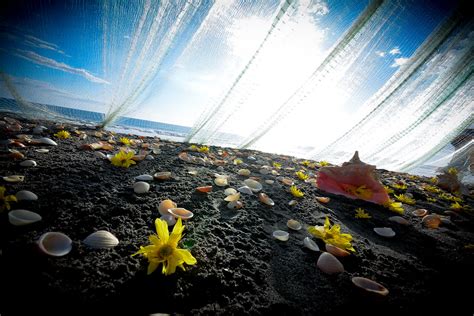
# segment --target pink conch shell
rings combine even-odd
[[[374,172],[376,166],[367,164],[360,161],[357,150],[352,159],[348,162],[343,163],[341,167],[323,167],[319,170],[317,178],[317,187],[321,190],[332,193],[345,196],[354,199],[360,199],[380,204],[384,204],[389,201],[389,197],[382,184],[376,178]]]

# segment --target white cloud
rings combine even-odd
[[[386,53],[386,52],[381,51],[377,51],[374,53],[380,57],[385,57]]]
[[[310,14],[314,14],[316,15],[323,16],[329,13],[329,9],[327,3],[324,1],[319,0],[317,1],[309,4],[307,8],[307,12]]]
[[[398,47],[394,47],[393,49],[389,51],[389,54],[393,55],[397,55],[402,53],[401,52],[399,48]]]
[[[407,63],[410,59],[411,58],[399,57],[401,58],[396,58],[395,57],[394,62],[390,67],[398,67],[403,65]]]
[[[29,46],[45,49],[53,51],[67,56],[64,51],[60,50],[58,46],[55,44],[45,41],[33,36],[29,35],[24,35],[25,39],[24,39],[23,43]]]
[[[41,65],[66,72],[79,75],[92,82],[96,83],[107,84],[111,84],[105,80],[95,76],[88,71],[84,69],[80,68],[75,68],[66,64],[40,55],[34,52],[17,49],[17,51],[14,55],[40,65]]]

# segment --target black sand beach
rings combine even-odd
[[[2,272],[1,315],[52,314],[115,314],[144,315],[153,313],[186,314],[262,314],[285,315],[394,314],[404,315],[419,311],[426,315],[439,313],[440,308],[450,309],[453,315],[473,315],[472,290],[474,261],[473,196],[463,196],[464,210],[445,213],[452,204],[421,188],[422,183],[430,184],[429,179],[378,169],[377,174],[386,186],[404,180],[409,188],[394,193],[411,193],[416,201],[415,206],[405,205],[405,218],[411,223],[405,226],[387,220],[396,214],[381,206],[320,191],[311,183],[299,180],[294,172],[304,168],[307,173],[316,173],[318,168],[303,167],[301,159],[249,150],[211,147],[209,153],[189,152],[195,156],[209,159],[207,163],[197,164],[183,161],[177,157],[191,145],[159,140],[161,152],[128,168],[115,167],[106,159],[98,157],[94,150],[83,150],[81,146],[114,137],[117,141],[121,136],[104,132],[100,139],[93,134],[98,131],[78,124],[77,129],[87,134],[87,139],[81,139],[71,124],[64,124],[65,129],[71,131],[71,139],[57,139],[52,135],[59,130],[52,122],[20,120],[21,131],[9,131],[2,124],[2,139],[16,139],[18,134],[33,134],[29,131],[39,123],[49,128],[41,134],[56,141],[58,146],[27,145],[23,147],[12,147],[37,162],[37,166],[28,168],[18,165],[22,160],[11,159],[5,145],[0,164],[1,175],[25,175],[25,181],[18,183],[2,182],[7,194],[14,194],[20,190],[30,190],[39,196],[37,201],[11,203],[13,209],[26,209],[41,214],[42,220],[31,225],[14,226],[9,223],[6,209],[0,216]],[[148,242],[148,235],[155,233],[154,222],[159,215],[157,206],[163,199],[170,199],[194,213],[194,217],[186,221],[181,247],[187,246],[198,262],[167,277],[159,269],[147,276],[147,258],[130,256]],[[356,252],[340,259],[346,271],[335,275],[326,275],[315,265],[320,254],[303,247],[303,239],[310,235],[306,228],[310,225],[323,225],[326,216],[341,227],[342,232],[351,234]],[[237,189],[247,177],[236,174],[240,168],[247,168],[263,185],[263,191],[275,201],[273,207],[261,203],[256,196],[242,194],[243,209],[228,210],[223,188],[214,184],[214,173],[229,175],[230,187]],[[62,257],[50,257],[39,251],[36,240],[47,231],[63,232],[73,240],[72,252]],[[261,165],[272,165],[273,161],[281,164],[281,169],[274,169],[282,176],[292,178],[305,195],[294,206],[287,205],[294,198],[276,175],[259,173]],[[108,230],[121,241],[112,249],[90,249],[82,241],[96,230]],[[133,190],[134,177],[144,174],[152,175],[159,171],[171,171],[171,180],[150,181],[150,192],[138,195]],[[363,291],[352,284],[351,277],[367,277],[384,285],[390,291],[386,297]],[[439,229],[423,227],[420,217],[412,216],[412,211],[420,208],[444,216]],[[391,227],[397,234],[392,238],[384,238],[374,232],[373,227]],[[283,242],[272,237],[272,232],[278,229],[290,231],[289,241]],[[303,222],[303,230],[291,231],[286,224],[290,218]],[[355,219],[355,209],[361,207],[371,214],[371,219]],[[209,194],[197,192],[196,187],[214,185]],[[330,197],[329,203],[318,203],[317,196]],[[144,143],[159,142],[151,137],[139,138]],[[244,163],[235,166],[234,158],[240,158]],[[48,153],[35,152],[39,148],[48,148]],[[314,239],[323,251],[323,240]],[[427,202],[427,197],[436,198],[435,202]],[[271,186],[263,180],[275,180]],[[196,169],[197,175],[189,174]]]

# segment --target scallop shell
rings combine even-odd
[[[274,206],[275,205],[274,201],[270,198],[269,198],[267,194],[263,193],[259,193],[258,195],[259,201],[265,204],[270,206]]]
[[[423,217],[422,221],[423,225],[427,227],[428,228],[434,228],[432,229],[438,228],[441,223],[441,219],[439,215],[435,214],[431,214]]]
[[[16,210],[13,210],[8,213],[9,221],[12,225],[19,226],[21,226],[31,224],[39,221],[43,218],[40,215],[34,212],[29,211],[27,210],[20,209]]]
[[[16,193],[16,195],[15,195],[18,201],[34,201],[38,200],[38,196],[32,192],[30,191],[25,190],[21,190]]]
[[[303,241],[304,246],[309,249],[316,252],[319,252],[320,250],[319,246],[309,237],[305,237]]]
[[[169,215],[168,210],[169,209],[178,207],[177,206],[177,204],[171,200],[167,199],[162,201],[161,201],[158,207],[158,210],[161,215]]]
[[[66,235],[62,233],[58,232],[47,232],[40,237],[38,241],[38,245],[41,251],[51,256],[63,256],[67,254],[71,251],[72,247],[72,240]]]
[[[387,227],[377,227],[372,229],[379,235],[384,237],[391,238],[395,236],[396,234],[391,228]]]
[[[344,267],[342,263],[333,255],[332,254],[327,252],[323,252],[319,257],[317,263],[318,268],[322,270],[325,273],[330,275],[344,272]]]
[[[202,187],[197,187],[196,190],[203,193],[207,193],[212,191],[213,187],[211,186],[200,186]]]
[[[54,141],[52,139],[44,137],[45,138],[41,138],[37,140],[38,142],[46,145],[57,146],[58,144]]]
[[[229,202],[236,201],[240,199],[240,193],[234,193],[236,194],[228,195],[224,200]]]
[[[154,178],[158,180],[166,180],[170,179],[172,174],[170,173],[172,172],[168,172],[164,171],[166,172],[158,172],[154,174]]]
[[[169,209],[168,210],[169,214],[170,214],[178,218],[185,220],[189,219],[193,217],[193,213],[190,211],[183,208],[171,208]]]
[[[142,181],[151,181],[153,180],[153,176],[152,176],[148,174],[142,174],[144,175],[140,175],[136,177],[135,176],[135,180]]]
[[[395,222],[402,225],[409,225],[410,223],[409,221],[404,218],[400,216],[392,216],[387,219],[394,222]]]
[[[227,204],[227,208],[232,209],[239,209],[243,207],[243,203],[240,201],[232,201]]]
[[[34,167],[38,164],[33,160],[24,160],[26,161],[22,161],[19,165],[23,167]]]
[[[238,187],[238,191],[245,194],[253,195],[253,191],[247,186],[243,186],[239,188]]]
[[[300,222],[296,220],[292,219],[289,219],[287,222],[287,227],[293,230],[301,230],[302,226]]]
[[[176,221],[176,219],[173,215],[169,214],[165,215],[163,215],[159,218],[161,219],[165,221],[166,221],[168,226],[172,226],[175,225]]]
[[[413,215],[418,217],[422,217],[428,214],[428,211],[425,209],[417,209],[412,212]]]
[[[262,186],[258,181],[251,179],[246,179],[245,181],[244,179],[244,184],[250,188],[253,192],[260,192],[258,191],[262,190]]]
[[[279,230],[277,230],[272,233],[274,234],[272,234],[275,239],[282,241],[287,241],[289,238],[289,233],[285,231]]]
[[[100,249],[103,248],[112,248],[118,245],[119,244],[119,240],[111,233],[102,229],[91,234],[84,239],[83,243],[92,248]]]
[[[238,193],[236,192],[238,191],[233,188],[227,188],[224,192],[225,195],[227,196],[232,195]]]
[[[388,289],[386,288],[382,285],[372,280],[362,277],[353,277],[352,280],[353,284],[362,289],[369,292],[384,296],[388,295],[389,293]]]
[[[228,180],[226,176],[220,176],[222,177],[217,177],[214,179],[214,183],[218,186],[223,187],[228,185]]]
[[[133,188],[135,193],[140,194],[146,193],[149,191],[150,187],[150,185],[146,182],[141,181],[139,182],[134,183]]]
[[[249,176],[251,173],[252,172],[248,169],[239,169],[238,172],[239,175],[245,176]]]
[[[331,244],[326,244],[325,247],[327,252],[328,252],[332,254],[337,257],[342,257],[349,256],[350,254],[349,252],[345,250],[335,246]]]

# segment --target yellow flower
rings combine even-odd
[[[394,183],[396,184],[392,184],[391,186],[396,189],[401,190],[405,190],[407,189],[407,185],[406,185],[402,183]]]
[[[198,151],[199,147],[198,149],[198,146],[197,146],[193,144],[193,146],[192,144],[189,148],[189,150],[194,151]]]
[[[315,237],[323,240],[326,244],[330,244],[343,249],[355,252],[355,250],[351,244],[352,236],[349,234],[341,234],[340,229],[340,225],[335,224],[330,228],[330,222],[327,216],[325,220],[324,226],[312,226],[308,227],[308,232],[315,236]]]
[[[450,209],[456,210],[460,210],[464,207],[461,205],[456,201],[457,202],[452,203],[450,207]]]
[[[433,193],[439,193],[440,191],[440,189],[434,186],[430,185],[426,185],[422,188],[426,191]]]
[[[209,151],[209,147],[205,146],[202,146],[198,148],[198,152],[203,153],[208,153]]]
[[[0,212],[3,212],[4,210],[5,209],[10,210],[11,207],[9,202],[17,202],[17,200],[15,196],[13,195],[5,195],[6,188],[4,186],[0,186]]]
[[[384,186],[384,188],[387,193],[387,194],[391,194],[394,193],[394,190],[391,188],[387,186]]]
[[[277,162],[273,162],[273,167],[277,169],[280,169],[281,168],[281,164]]]
[[[132,158],[134,157],[134,153],[131,151],[127,152],[127,153],[121,150],[121,151],[111,158],[111,162],[114,166],[127,168],[131,165],[136,164],[136,163]]]
[[[130,139],[129,139],[125,137],[121,137],[119,140],[122,144],[126,146],[130,146],[131,144],[131,143]]]
[[[68,131],[62,130],[57,133],[53,135],[61,139],[65,139],[70,138],[70,133]]]
[[[432,177],[431,176],[430,181],[431,183],[436,184],[438,183],[438,180],[436,176]]]
[[[299,179],[304,181],[305,180],[309,178],[308,174],[307,176],[303,171],[299,171],[295,173]]]
[[[399,201],[406,204],[413,205],[416,203],[416,199],[415,201],[414,199],[404,195],[405,194],[402,194],[398,195],[394,195],[395,198]]]
[[[457,176],[458,174],[458,170],[456,168],[452,167],[448,169],[448,173],[452,175]]]
[[[429,197],[428,196],[427,201],[431,202],[435,202],[438,201],[434,198]]]
[[[385,207],[392,211],[397,213],[401,215],[404,213],[404,209],[403,208],[402,203],[393,201],[394,200],[389,200],[388,202],[383,205]]]
[[[305,160],[302,162],[300,163],[305,166],[309,166],[310,165],[310,161],[306,160]]]
[[[234,159],[233,163],[235,164],[233,165],[238,165],[243,163],[242,159],[238,158],[236,158],[237,159]]]
[[[166,221],[157,218],[155,221],[155,225],[157,234],[149,236],[150,245],[145,246],[141,246],[139,251],[132,255],[133,256],[140,254],[148,259],[149,263],[147,271],[147,275],[153,273],[162,262],[162,274],[169,275],[176,271],[176,267],[179,267],[185,271],[183,264],[193,265],[197,263],[197,261],[192,255],[189,250],[178,248],[178,243],[182,237],[182,233],[184,229],[181,218],[178,219],[170,235]]]
[[[363,219],[367,219],[371,218],[371,215],[365,211],[365,210],[361,208],[358,208],[354,211],[356,211],[355,218]]]
[[[358,187],[348,184],[341,184],[342,187],[344,191],[360,199],[362,199],[367,200],[371,198],[373,194],[372,190],[368,188],[367,187],[366,185],[362,185]]]
[[[329,163],[328,162],[323,160],[324,161],[320,161],[319,163],[319,166],[322,167],[329,165]]]
[[[293,196],[297,197],[297,198],[305,196],[304,195],[304,193],[298,189],[295,185],[294,185],[290,187],[290,191]]]

